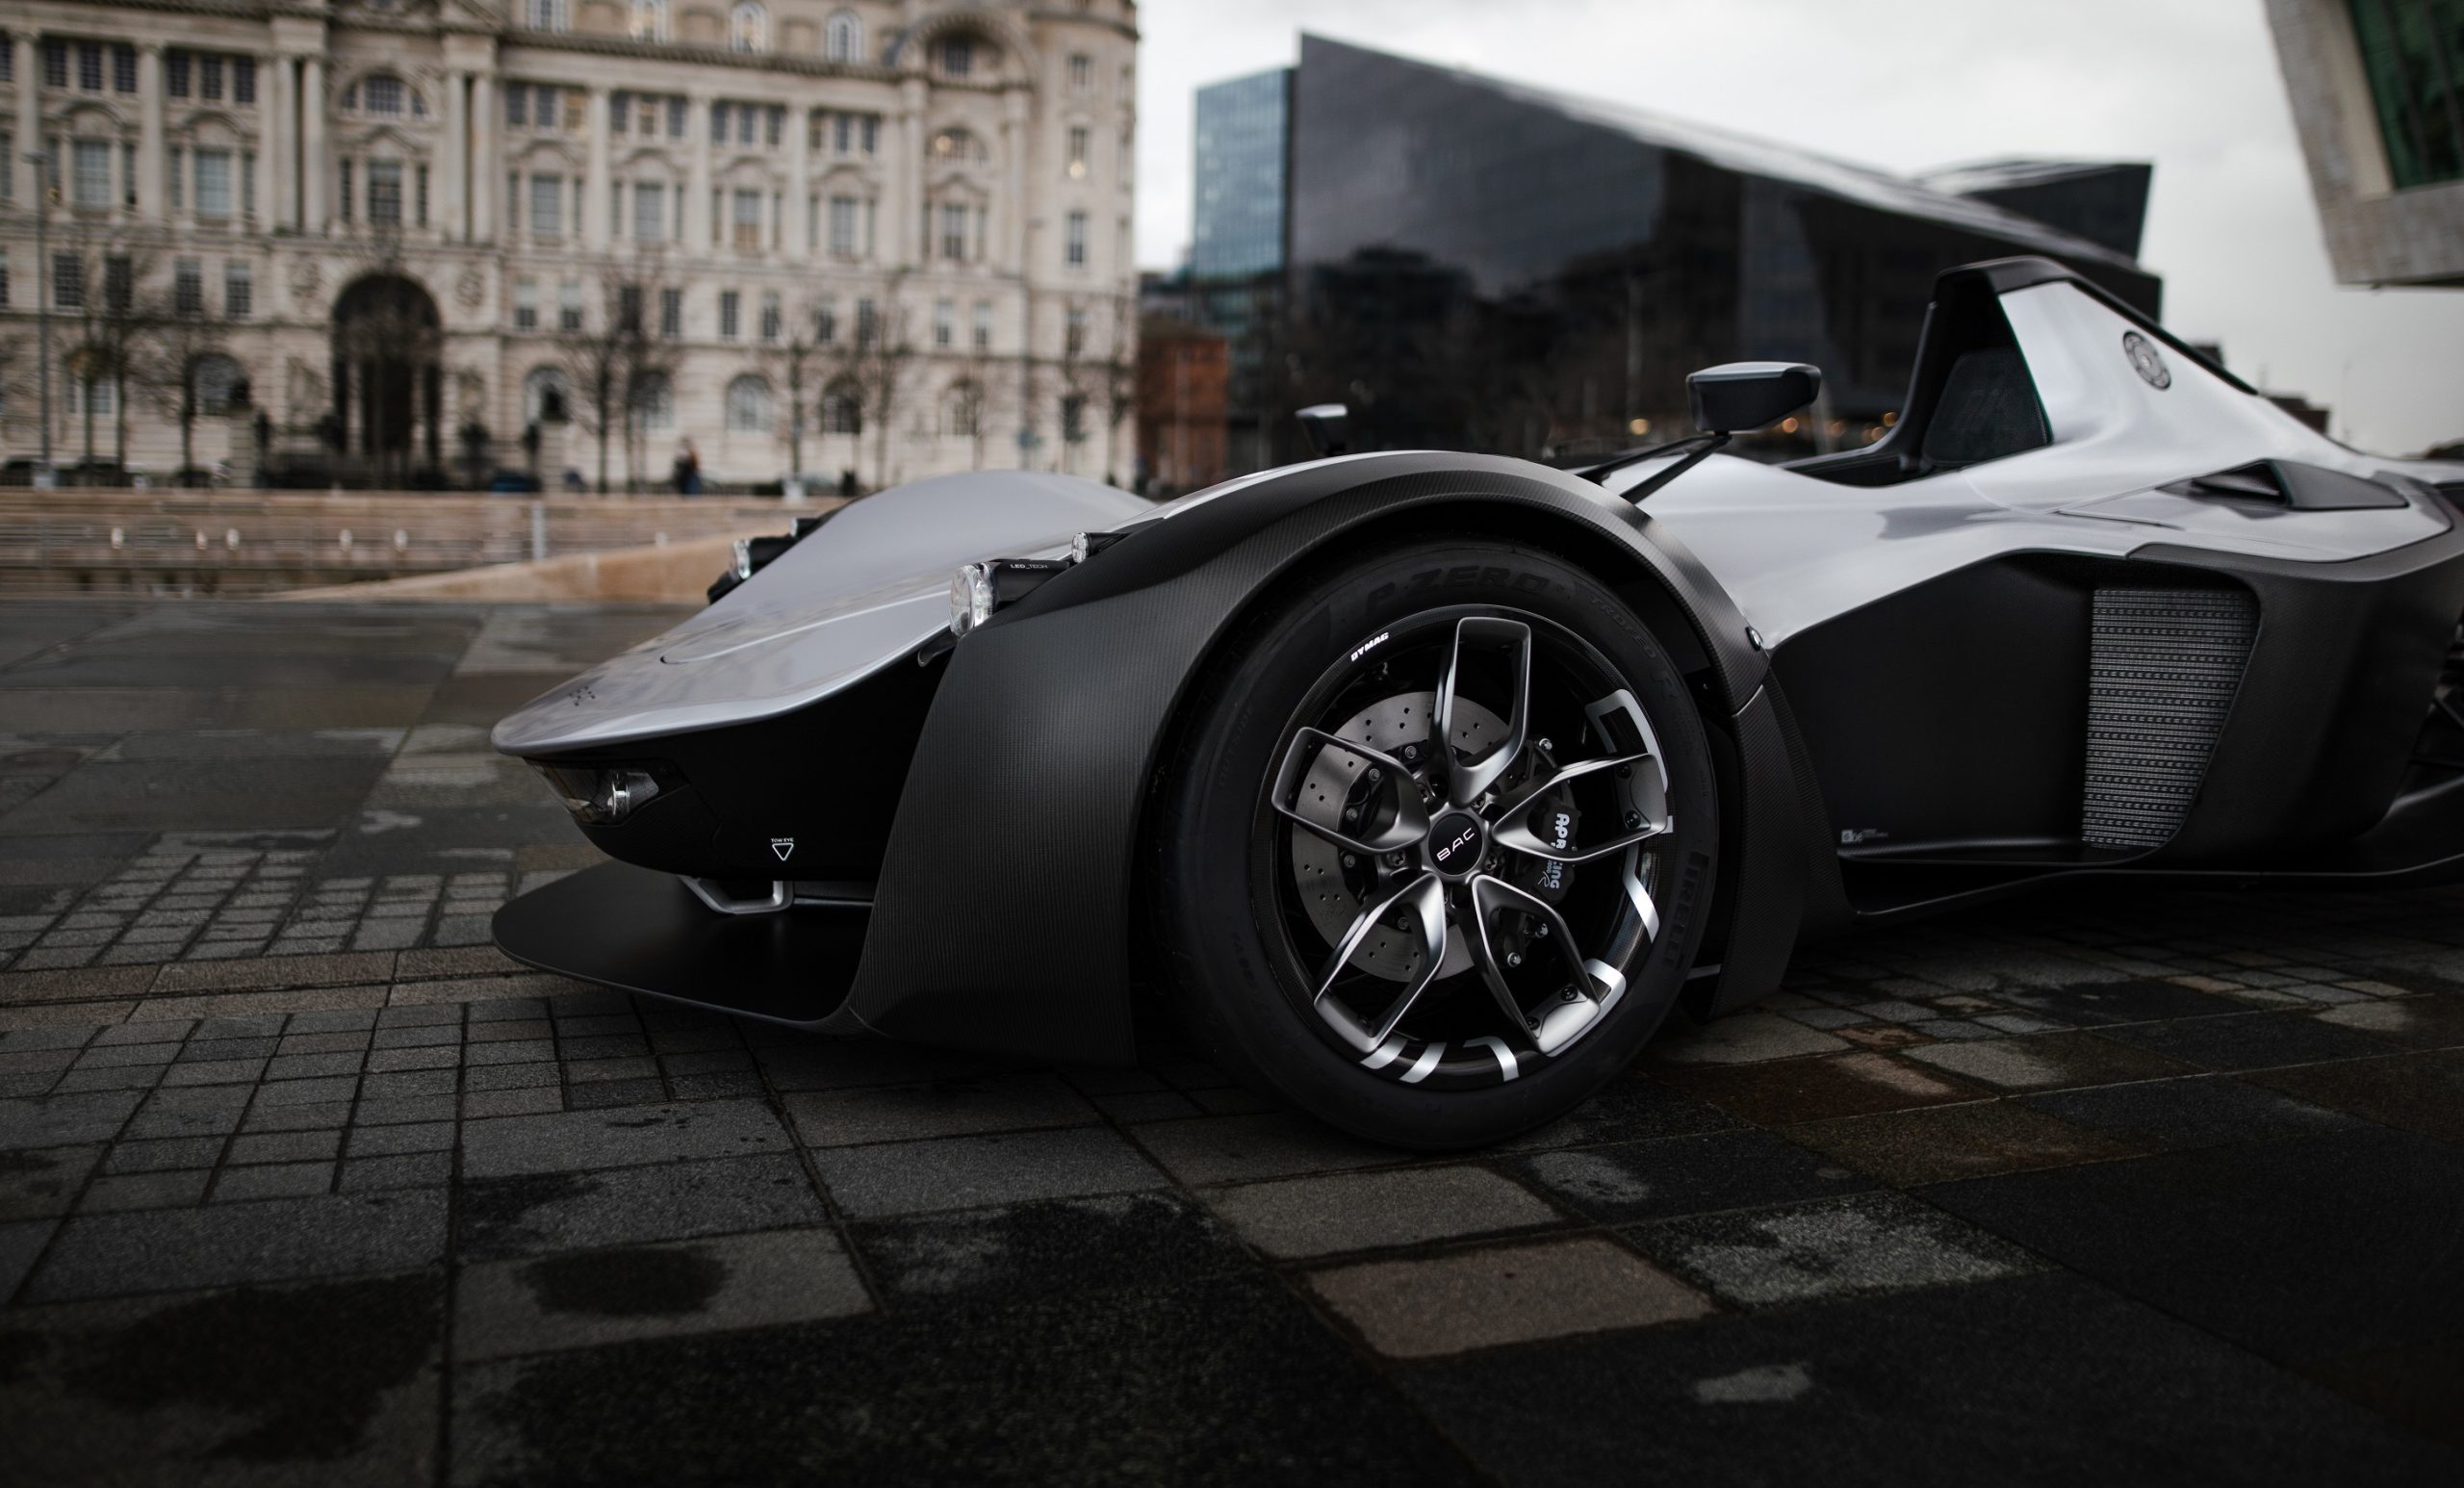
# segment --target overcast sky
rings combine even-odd
[[[2165,279],[2166,321],[2185,339],[2221,342],[2228,365],[2254,382],[2333,405],[2335,434],[2365,449],[2402,453],[2464,434],[2464,291],[2367,291],[2336,287],[2328,267],[2261,0],[1908,0],[1858,5],[1804,0],[1145,0],[1142,24],[1137,241],[1142,268],[1178,264],[1190,238],[1192,92],[1202,84],[1296,61],[1300,29],[1424,61],[1634,104],[1897,172],[2006,155],[2150,160],[2156,166],[2143,260]]]

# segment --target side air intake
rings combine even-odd
[[[2254,597],[2240,589],[2160,590],[2098,588],[2093,596],[2083,836],[2092,846],[2133,850],[2157,848],[2171,838],[2187,815],[2238,685],[2256,631],[2257,612]]]

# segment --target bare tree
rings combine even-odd
[[[910,335],[909,319],[899,295],[908,271],[902,269],[888,276],[886,295],[867,318],[860,302],[854,339],[842,355],[833,381],[850,383],[860,392],[866,417],[872,422],[877,445],[876,484],[883,487],[890,483],[888,446],[891,421],[904,397],[910,366],[916,352]]]
[[[102,385],[114,388],[115,461],[124,468],[127,449],[127,403],[150,328],[162,311],[150,288],[160,257],[149,249],[81,228],[65,251],[55,254],[52,272],[72,288],[71,325],[64,367],[78,385],[83,420],[83,461],[90,466],[95,460],[95,390]]]
[[[560,330],[560,360],[571,393],[570,416],[594,437],[597,452],[597,490],[603,495],[609,490],[609,444],[619,440],[627,455],[629,487],[637,487],[645,459],[643,447],[649,415],[663,388],[669,386],[678,360],[674,344],[660,333],[653,318],[660,314],[665,286],[654,260],[610,265],[601,275],[598,312],[595,319],[585,314],[580,325]]]
[[[789,479],[800,479],[804,472],[803,449],[808,408],[817,412],[823,377],[829,368],[828,349],[819,338],[818,305],[807,301],[792,311],[782,337],[764,356],[784,393],[789,449]]]
[[[225,355],[225,324],[220,319],[204,314],[201,306],[192,310],[175,304],[173,312],[155,322],[140,365],[140,381],[152,392],[159,406],[178,423],[181,456],[175,480],[184,480],[194,466],[193,432],[196,420],[207,410],[200,374],[211,359]]]

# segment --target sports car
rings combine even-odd
[[[500,911],[499,943],[519,960],[605,984],[803,1026],[1082,1063],[1132,1059],[1134,991],[1172,1004],[1213,1059],[1312,1114],[1373,1140],[1431,1149],[1483,1143],[1560,1115],[1630,1062],[1673,1010],[1710,1018],[1765,997],[1809,938],[2089,874],[2382,884],[2464,867],[2463,465],[2375,458],[2325,440],[2147,319],[2051,261],[2014,258],[1952,269],[1938,280],[1904,406],[1877,443],[1774,467],[1719,450],[1814,399],[1815,368],[1738,363],[1690,378],[1697,435],[1574,472],[1461,451],[1348,452],[1249,475],[1162,505],[1062,475],[994,471],[915,481],[744,549],[705,611],[507,716],[495,745],[538,766],[610,862],[554,882]]]

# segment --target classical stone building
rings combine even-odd
[[[52,449],[61,463],[120,448],[132,468],[168,473],[189,422],[199,464],[250,447],[250,416],[225,412],[240,382],[269,425],[272,457],[359,480],[524,463],[597,476],[603,421],[611,481],[663,479],[687,438],[712,480],[744,484],[780,479],[798,442],[804,470],[826,479],[851,469],[868,485],[968,467],[1025,464],[1127,478],[1136,315],[1131,226],[1136,15],[1131,0],[188,0],[117,4],[20,0],[0,16],[0,137],[11,162],[0,210],[0,453],[31,455],[38,441],[35,306],[53,304]],[[145,306],[119,388],[78,347],[112,338],[111,305]],[[36,244],[41,170],[49,162],[48,244]],[[165,346],[193,375],[166,373]]]

